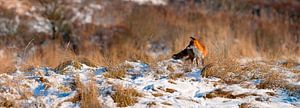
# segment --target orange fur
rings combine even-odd
[[[208,52],[207,52],[206,48],[203,43],[202,43],[197,39],[193,39],[195,40],[192,40],[194,44],[194,45],[199,51],[200,52],[202,53],[204,57],[206,57]]]
[[[203,43],[202,43],[197,39],[193,38],[195,37],[189,37],[192,39],[189,44],[185,49],[178,53],[173,55],[172,58],[175,59],[179,59],[183,58],[187,56],[188,58],[185,60],[190,60],[193,62],[191,63],[196,63],[197,65],[198,66],[201,60],[201,64],[203,67],[204,63],[204,59],[207,55],[208,52],[207,52],[206,48]],[[195,53],[195,48],[198,51],[196,52]],[[200,53],[200,55],[197,54]]]
[[[192,47],[196,48],[196,49],[201,56],[200,57],[198,56],[194,56],[193,62],[194,61],[195,61],[197,65],[198,66],[201,61],[201,64],[203,67],[204,63],[204,58],[206,57],[207,53],[206,47],[203,45],[205,44],[203,44],[197,39],[193,37],[189,37],[193,40],[191,40],[189,45],[188,46],[188,47]]]

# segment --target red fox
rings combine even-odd
[[[185,59],[187,60],[191,60],[192,63],[196,63],[198,67],[201,59],[201,65],[204,66],[204,59],[207,55],[208,52],[207,52],[206,48],[203,43],[202,43],[197,39],[193,37],[189,37],[191,38],[191,40],[189,44],[185,49],[178,53],[173,55],[172,58],[175,59],[181,59],[185,57],[189,57]]]

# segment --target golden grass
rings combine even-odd
[[[244,98],[248,96],[259,96],[258,94],[250,93],[245,93],[241,94],[233,95],[233,92],[231,91],[225,91],[222,89],[217,89],[205,95],[205,98],[213,98],[217,97],[228,98],[233,99],[240,98]]]
[[[14,56],[14,52],[7,49],[3,49],[1,53],[2,53],[0,56],[0,62],[2,65],[0,67],[0,74],[3,73],[10,73],[15,71],[16,69],[16,58]]]
[[[16,107],[16,104],[14,100],[8,100],[4,98],[0,97],[0,107]]]
[[[125,107],[133,105],[138,102],[137,98],[142,96],[142,94],[138,92],[138,91],[133,88],[125,88],[120,85],[115,85],[114,87],[116,91],[111,96],[113,99],[116,104],[117,102],[117,106],[120,107]]]
[[[79,102],[81,108],[103,108],[102,103],[101,105],[101,100],[98,99],[99,95],[98,92],[98,88],[96,86],[95,82],[91,81],[89,82],[85,85],[82,84],[82,82],[80,82],[79,77],[75,77],[75,81],[73,87],[74,85],[74,89],[76,89],[77,93],[75,96],[69,99],[64,101],[65,102],[69,101],[74,103]],[[61,103],[57,105],[60,106],[61,104]]]
[[[240,66],[235,60],[241,57],[254,57],[259,56],[271,59],[294,59],[299,56],[300,51],[299,36],[298,27],[299,29],[299,20],[278,12],[263,13],[260,17],[251,14],[252,6],[257,5],[258,0],[243,1],[236,3],[227,1],[213,1],[210,3],[221,4],[219,8],[208,5],[206,0],[203,2],[204,8],[198,9],[192,4],[181,7],[180,12],[175,6],[129,5],[123,10],[130,10],[122,20],[118,20],[119,24],[106,26],[97,26],[89,24],[78,27],[71,27],[73,34],[78,35],[79,43],[79,55],[73,53],[70,48],[64,46],[59,40],[51,40],[42,33],[33,35],[26,32],[26,28],[21,28],[23,33],[17,33],[21,36],[1,37],[0,44],[1,48],[7,47],[6,43],[12,43],[22,50],[30,40],[35,39],[31,45],[27,49],[27,51],[5,51],[4,57],[0,57],[0,63],[3,64],[0,68],[0,73],[14,72],[16,63],[14,53],[21,55],[23,60],[19,66],[23,69],[45,66],[53,68],[58,67],[66,61],[72,60],[87,64],[91,66],[102,66],[113,67],[127,60],[141,60],[149,64],[153,64],[160,59],[170,59],[171,55],[185,48],[189,41],[189,37],[196,33],[201,34],[198,37],[205,44],[208,50],[208,56],[205,60],[205,64],[214,64],[204,71],[203,77],[217,77],[229,84],[233,84],[248,80],[261,78],[264,82],[257,87],[264,88],[283,87],[285,84],[275,72],[271,72],[269,68],[257,64],[249,65],[245,67]],[[160,57],[155,59],[147,54],[147,45],[154,42],[164,43],[171,52],[164,54]],[[104,75],[108,78],[125,78],[125,70],[117,70],[115,71],[110,71]],[[109,40],[92,42],[95,35],[100,35],[97,37],[103,37],[107,36]],[[170,74],[169,78],[174,79],[181,78],[184,74]],[[281,65],[290,69],[297,64],[288,62]],[[112,1],[113,7],[124,6],[122,3]],[[291,11],[285,8],[283,3],[278,5],[278,7],[283,7],[282,11],[289,12]],[[248,72],[253,72],[256,70],[260,72],[256,75],[248,76]],[[117,10],[109,10],[113,13],[118,13]],[[277,9],[272,4],[268,4],[272,8]],[[32,46],[36,47],[34,51],[30,50]],[[174,71],[170,66],[167,70]],[[102,46],[98,43],[106,43]],[[44,40],[46,44],[41,44]]]
[[[285,82],[285,77],[282,73],[276,72],[271,72],[267,74],[266,74],[262,80],[263,80],[258,86],[257,84],[257,88],[263,89],[267,89],[282,88],[286,88],[287,82],[286,80]]]
[[[125,78],[126,74],[126,70],[122,69],[117,69],[113,70],[110,70],[102,75],[106,78],[116,78],[120,79]]]
[[[243,103],[239,105],[239,108],[252,108],[251,103]]]
[[[147,55],[147,44],[154,42],[163,43],[170,49],[170,53],[162,55],[159,59],[165,59],[170,58],[170,55],[183,49],[189,43],[189,37],[197,32],[201,35],[197,36],[207,46],[209,53],[208,61],[246,57],[261,56],[269,58],[292,58],[297,57],[300,52],[299,47],[299,37],[297,37],[299,33],[294,31],[294,26],[299,23],[286,23],[294,20],[284,15],[272,13],[265,13],[260,17],[254,17],[248,12],[252,10],[251,6],[256,4],[246,1],[240,1],[242,5],[238,5],[232,2],[226,1],[227,2],[214,1],[211,3],[222,4],[222,9],[214,12],[213,14],[210,13],[213,8],[209,6],[204,8],[199,9],[190,3],[179,12],[173,5],[163,6],[139,5],[129,6],[125,8],[120,2],[112,1],[112,5],[120,6],[124,7],[124,10],[134,9],[130,12],[125,14],[127,15],[115,25],[105,26],[97,26],[89,24],[78,27],[73,27],[73,32],[79,36],[79,54],[75,55],[69,48],[66,49],[62,48],[61,42],[55,42],[49,41],[49,38],[43,37],[41,32],[37,37],[29,36],[21,36],[19,40],[12,37],[6,37],[11,39],[3,39],[0,45],[5,47],[5,40],[10,41],[17,40],[15,41],[23,44],[34,38],[34,43],[37,50],[32,54],[27,54],[30,51],[24,52],[28,55],[23,58],[22,68],[29,68],[33,67],[46,66],[54,68],[63,62],[72,59],[84,58],[96,65],[114,66],[126,60],[142,60],[150,64],[159,60]],[[92,37],[99,32],[104,33],[97,37],[102,37],[107,35],[109,39],[104,42],[100,41],[95,42],[91,42]],[[40,45],[40,43],[47,40],[48,45]],[[106,43],[103,47],[96,45],[100,43]],[[108,10],[114,13],[119,13],[115,10]],[[30,35],[30,33],[22,33],[25,35]],[[203,5],[208,5],[205,0]],[[233,8],[228,9],[228,5]],[[20,45],[22,49],[25,46]],[[287,46],[293,46],[292,48]],[[5,69],[11,69],[2,67]],[[287,9],[286,11],[291,11]]]
[[[160,97],[164,95],[161,93],[153,93],[151,94],[155,97]]]
[[[71,60],[76,58],[75,54],[71,51],[68,49],[62,49],[57,43],[53,42],[54,43],[50,43],[47,45],[42,47],[42,46],[37,48],[34,53],[26,56],[27,57],[22,59],[24,59],[21,66],[22,66],[23,69],[34,67],[40,67],[45,66],[54,68],[61,64],[62,63],[68,60]]]
[[[252,62],[242,65],[235,61],[230,59],[227,60],[217,61],[212,62],[213,66],[207,68],[203,71],[202,76],[203,77],[215,77],[219,78],[223,81],[228,84],[238,84],[244,81],[249,81],[255,79],[261,79],[262,81],[260,84],[256,86],[257,88],[264,89],[274,89],[281,88],[288,89],[288,84],[286,80],[285,79],[285,75],[279,72],[272,70],[272,66],[268,65],[261,64],[258,62]],[[269,63],[267,62],[263,62],[267,64]]]
[[[173,93],[177,91],[177,90],[170,88],[166,88],[165,92]]]
[[[82,89],[81,93],[81,97],[80,106],[82,108],[102,108],[102,105],[99,103],[102,101],[99,101],[98,96],[99,96],[98,94],[98,90],[95,84],[96,83],[92,83],[90,82],[87,86],[83,86],[85,87],[80,89]]]
[[[299,63],[294,60],[288,60],[286,61],[281,64],[280,65],[287,68],[292,69],[293,69],[300,65],[300,63]]]
[[[171,79],[176,80],[176,79],[184,77],[184,73],[171,73],[167,76]]]

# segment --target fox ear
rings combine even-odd
[[[193,40],[195,40],[195,38],[193,37],[189,37]]]

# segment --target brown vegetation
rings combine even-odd
[[[273,2],[269,1],[253,0],[249,0],[234,2],[231,0],[205,0],[199,4],[186,0],[184,4],[176,3],[176,1],[171,2],[166,6],[140,5],[134,5],[129,2],[115,0],[111,0],[106,8],[109,14],[118,17],[118,22],[110,25],[102,25],[84,24],[80,25],[78,21],[68,23],[63,25],[61,22],[72,15],[66,14],[69,10],[63,8],[65,4],[58,6],[58,13],[52,10],[47,10],[44,12],[40,12],[45,18],[53,22],[52,27],[57,27],[58,31],[49,34],[43,33],[30,32],[30,27],[25,26],[24,22],[29,22],[29,17],[20,16],[21,23],[19,29],[10,33],[6,33],[0,37],[0,49],[4,51],[0,58],[0,73],[8,73],[16,70],[16,66],[22,69],[45,66],[62,70],[64,64],[71,64],[64,61],[71,61],[85,62],[94,66],[105,65],[103,66],[113,67],[127,60],[142,60],[147,63],[156,63],[158,60],[171,58],[172,54],[181,50],[188,44],[190,36],[197,32],[201,35],[197,37],[207,46],[209,54],[204,63],[211,63],[214,65],[207,68],[202,75],[205,77],[217,77],[229,84],[234,84],[253,79],[262,79],[262,83],[257,86],[259,88],[289,88],[299,90],[297,87],[289,87],[284,80],[284,76],[277,72],[271,71],[270,67],[255,63],[246,64],[246,66],[242,66],[235,61],[242,57],[253,57],[260,56],[269,59],[294,59],[299,58],[300,48],[300,30],[299,11],[294,11],[299,9],[299,1],[293,0]],[[137,101],[136,97],[141,96],[135,90],[128,88],[116,87],[116,92],[112,96],[119,106],[126,106],[134,104]],[[126,70],[111,70],[103,75],[107,78],[124,78],[126,74]],[[8,9],[4,9],[0,13],[0,17],[4,17],[9,19],[13,19],[18,14]],[[164,49],[169,49],[169,53],[163,53],[156,58],[149,55],[148,51],[159,51]],[[184,74],[171,73],[168,78],[175,79],[182,77]],[[298,64],[288,62],[281,65],[288,68],[293,67]],[[168,70],[174,71],[173,67],[168,67]],[[78,63],[74,62],[73,65],[78,67]],[[84,90],[94,92],[92,89]],[[95,98],[97,94],[93,93],[93,97]],[[68,33],[67,37],[62,34]],[[164,47],[154,47],[160,45]],[[85,96],[84,91],[82,95]]]
[[[251,103],[243,103],[239,105],[239,108],[252,108]]]
[[[114,92],[111,96],[119,108],[120,107],[124,107],[133,105],[138,102],[137,98],[142,96],[142,94],[138,92],[138,91],[133,88],[125,88],[120,85],[116,85],[114,86],[115,90],[115,94]]]
[[[284,77],[281,73],[275,72],[271,72],[273,73],[270,73],[264,76],[266,78],[263,78],[263,80],[258,86],[257,84],[257,88],[265,89],[267,88],[271,89],[278,88],[286,88],[287,84],[287,81],[285,81]]]
[[[54,37],[63,37],[52,40],[48,34],[39,33],[34,35],[31,35],[35,33],[26,32],[26,27],[20,28],[23,33],[15,33],[16,36],[5,36],[1,37],[1,46],[7,46],[6,40],[22,49],[33,39],[32,43],[25,52],[21,50],[15,53],[21,54],[25,53],[24,59],[22,64],[24,68],[39,66],[46,66],[55,67],[64,61],[76,58],[86,58],[98,65],[114,65],[122,62],[125,60],[143,60],[150,63],[156,60],[148,55],[146,51],[152,49],[147,47],[148,44],[164,44],[167,48],[171,49],[170,53],[160,56],[160,58],[170,58],[170,55],[181,50],[187,45],[189,38],[194,32],[198,32],[201,36],[195,36],[206,44],[210,53],[209,54],[208,61],[219,60],[226,60],[226,58],[248,57],[260,55],[269,58],[294,58],[298,56],[299,50],[299,21],[297,17],[298,13],[291,11],[291,8],[298,9],[293,0],[285,2],[260,2],[259,0],[239,1],[239,3],[232,2],[228,0],[222,1],[212,0],[214,1],[204,1],[199,4],[186,1],[186,6],[179,4],[175,1],[166,6],[138,5],[133,5],[129,2],[111,1],[111,5],[124,7],[124,11],[128,11],[123,19],[118,24],[106,26],[88,24],[78,27],[75,22],[69,22],[65,26],[56,24],[71,15],[61,13],[70,11],[54,3],[46,2],[42,5],[37,3],[29,4],[42,6],[51,5],[57,5],[58,10],[64,10],[59,13],[50,14],[53,10],[45,10],[43,15],[55,23],[53,26],[59,27]],[[63,32],[71,34],[77,34],[77,37],[71,36],[64,40]],[[113,13],[119,13],[113,8],[108,9]],[[267,8],[274,9],[274,11],[267,12]],[[30,51],[35,46],[34,54]],[[108,36],[108,39],[102,40],[104,36]],[[259,8],[255,8],[258,4]],[[12,13],[12,16],[17,13]]]
[[[164,95],[161,93],[153,93],[151,94],[155,97],[160,97]]]
[[[170,88],[166,88],[166,90],[164,91],[171,93],[173,93],[177,91],[177,90]]]
[[[85,88],[81,88],[82,90],[80,94],[81,94],[81,98],[80,105],[81,103],[80,107],[83,108],[102,108],[102,105],[100,104],[101,100],[100,102],[98,98],[99,97],[98,92],[98,90],[95,84],[94,83],[90,83],[86,86],[83,87]]]
[[[156,105],[156,103],[154,102],[149,102],[148,104],[147,102],[147,107],[151,108],[152,107]]]
[[[234,92],[230,91],[225,91],[222,89],[217,89],[205,95],[205,98],[213,98],[218,97],[227,98],[234,99],[239,98],[243,98],[249,96],[259,96],[258,94],[250,93],[236,94],[238,95],[231,94]]]
[[[176,80],[176,79],[184,77],[184,73],[170,73],[168,77],[171,79]]]
[[[167,102],[162,102],[161,104],[169,106],[173,105],[172,104]]]
[[[65,101],[69,101],[74,103],[78,102],[80,103],[80,107],[83,108],[92,108],[90,107],[97,108],[102,108],[101,101],[99,101],[98,96],[99,98],[98,89],[95,84],[95,82],[88,82],[87,85],[84,85],[79,81],[78,76],[75,80],[74,84],[75,88],[76,86],[77,94],[72,98]]]
[[[114,70],[110,70],[104,74],[104,77],[107,78],[116,78],[120,79],[125,78],[126,72],[126,70],[122,69],[116,69]]]
[[[16,61],[15,56],[13,52],[14,51],[11,51],[7,49],[2,49],[4,50],[0,51],[0,62],[2,65],[0,67],[0,74],[3,73],[10,73],[15,71],[16,70],[16,66],[14,65],[16,65]]]
[[[16,104],[14,100],[8,100],[4,98],[0,97],[0,107],[16,107]]]

